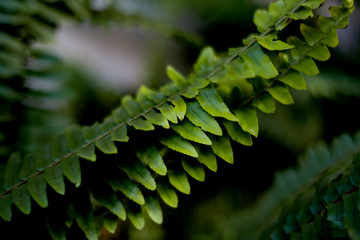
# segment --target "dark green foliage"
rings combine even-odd
[[[330,8],[331,17],[315,17],[310,27],[308,20],[323,1],[319,0],[280,0],[270,4],[269,9],[255,11],[254,21],[259,33],[252,34],[243,40],[244,46],[229,50],[228,55],[219,58],[210,46],[202,50],[192,72],[186,77],[170,66],[166,70],[171,82],[156,90],[142,86],[134,96],[126,95],[116,109],[100,123],[89,126],[70,126],[49,145],[39,146],[35,153],[22,158],[19,153],[12,154],[5,167],[0,169],[0,215],[4,226],[15,224],[21,217],[16,208],[25,214],[44,216],[40,223],[47,226],[52,239],[65,239],[69,229],[80,228],[88,239],[98,239],[102,225],[113,233],[118,218],[122,220],[129,218],[136,228],[142,229],[145,223],[144,212],[156,223],[162,223],[163,217],[160,199],[171,207],[178,207],[178,193],[191,194],[190,177],[198,181],[204,181],[206,177],[203,165],[213,171],[217,171],[217,161],[222,160],[230,164],[234,163],[233,144],[252,146],[252,137],[257,137],[259,132],[257,112],[271,113],[275,112],[275,100],[285,105],[294,103],[288,87],[305,90],[306,86],[302,74],[315,75],[319,72],[315,61],[326,61],[331,56],[327,47],[335,47],[338,43],[336,29],[346,28],[349,16],[354,9],[352,1],[344,1],[343,6]],[[353,160],[352,155],[358,150],[357,141],[344,137],[335,143],[331,155],[326,148],[310,152],[299,171],[290,170],[283,175],[282,184],[275,185],[270,203],[275,205],[289,196],[289,201],[262,226],[247,229],[261,237],[286,238],[286,234],[299,234],[305,239],[318,236],[335,237],[358,236],[359,215],[353,210],[357,205],[357,175],[358,157]],[[45,37],[64,15],[74,13],[78,19],[87,19],[90,15],[82,1],[31,1],[32,7],[27,6],[30,2],[1,2],[6,12],[0,19],[0,23],[11,28],[2,42],[15,51],[13,57],[20,60],[9,61],[9,65],[0,70],[4,80],[25,76],[22,52],[36,36]],[[299,29],[299,35],[279,35],[292,22],[296,22]],[[55,206],[51,206],[56,198],[56,208],[62,209],[57,220],[53,218]],[[20,30],[26,34],[24,42],[14,39]],[[307,181],[317,184],[312,188],[302,191]],[[336,159],[346,155],[346,159],[342,161]],[[300,187],[299,193],[289,195]],[[235,91],[239,93],[235,98],[231,97]],[[35,202],[42,208],[34,207]]]

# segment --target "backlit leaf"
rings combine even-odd
[[[154,171],[158,174],[161,175],[166,175],[167,171],[167,168],[162,158],[157,149],[153,146],[147,148],[144,150],[137,150],[136,153],[139,158],[143,163],[147,165]]]
[[[277,70],[268,57],[262,50],[260,46],[258,44],[254,44],[253,46],[246,50],[246,51],[239,54],[243,59],[246,64],[250,67],[255,74],[260,76],[266,79],[269,79],[274,77],[278,75],[278,71]]]
[[[210,136],[210,138],[212,142],[211,148],[212,148],[215,154],[227,162],[231,164],[234,162],[233,153],[228,135],[227,134],[223,134],[223,135],[219,137],[217,136]]]
[[[184,169],[190,176],[199,181],[203,182],[205,179],[205,174],[204,170],[202,166],[197,160],[193,159],[187,159],[185,158],[181,160],[182,165]]]
[[[147,196],[145,199],[145,203],[144,208],[152,220],[157,223],[160,224],[163,222],[163,216],[161,208],[159,202],[157,198],[153,196]]]
[[[242,129],[246,132],[248,132],[254,136],[257,137],[259,129],[257,116],[255,108],[250,106],[251,107],[245,107],[234,111],[235,115],[238,119],[238,122]]]
[[[161,181],[157,183],[157,191],[164,202],[171,207],[176,208],[177,208],[178,204],[178,199],[177,195],[175,191],[170,185],[169,183],[164,181]]]
[[[275,102],[273,98],[267,93],[265,93],[255,99],[254,100],[252,104],[253,106],[258,108],[260,110],[265,113],[274,113],[275,111]]]
[[[181,135],[183,138],[196,142],[207,145],[211,145],[211,141],[210,140],[204,132],[198,127],[194,125],[189,121],[188,120],[184,120],[180,124],[174,125],[172,125],[171,128]]]
[[[187,178],[186,173],[183,171],[179,171],[169,170],[168,173],[168,175],[170,182],[176,189],[185,194],[190,194],[190,185]]]
[[[145,166],[144,166],[139,162],[132,162],[131,165],[127,165],[121,166],[121,169],[128,174],[129,178],[130,177],[141,184],[145,187],[150,190],[155,190],[156,188],[156,184],[154,179],[151,175],[149,171],[147,170]]]
[[[230,111],[223,101],[214,88],[206,87],[208,88],[203,89],[199,91],[199,95],[196,98],[203,109],[211,115],[215,117],[222,117],[227,119],[231,121],[237,121],[237,119]]]
[[[175,98],[171,100],[171,103],[175,105],[174,109],[179,120],[183,120],[186,112],[187,108],[186,102],[184,101],[182,97],[178,96],[175,97]]]
[[[165,137],[160,139],[160,142],[171,149],[184,154],[187,155],[194,157],[198,157],[198,155],[194,147],[187,141],[181,137],[175,134],[172,135],[168,137]]]
[[[305,81],[303,77],[299,72],[292,70],[290,70],[287,74],[279,78],[278,80],[298,90],[302,90],[306,89],[306,85]]]
[[[225,120],[223,123],[231,139],[241,144],[246,146],[250,146],[253,144],[251,136],[248,132],[246,132],[241,128],[239,124]]]
[[[222,131],[219,125],[215,119],[209,114],[204,110],[201,107],[199,103],[195,101],[196,102],[192,102],[188,103],[188,110],[186,113],[186,117],[195,125],[199,127],[203,130],[211,133],[215,135],[222,135]]]
[[[281,103],[285,105],[288,105],[294,103],[294,102],[288,89],[285,85],[279,84],[277,84],[268,89],[267,90],[272,97]]]
[[[120,178],[121,177],[118,178],[109,180],[109,182],[112,187],[113,188],[118,191],[120,191],[127,197],[137,203],[141,205],[143,205],[145,202],[144,198],[140,190],[136,184],[128,178],[123,176]]]

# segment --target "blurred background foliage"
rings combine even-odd
[[[141,84],[156,88],[168,81],[165,73],[166,65],[171,64],[185,74],[189,73],[202,47],[210,45],[219,52],[241,45],[241,40],[256,29],[252,21],[254,9],[268,6],[269,0],[228,0],[224,1],[206,0],[152,0],[91,0],[90,5],[90,17],[77,16],[81,21],[75,22],[64,19],[54,35],[45,42],[35,42],[28,56],[28,71],[22,86],[15,90],[2,83],[0,87],[1,108],[0,113],[0,143],[4,143],[0,149],[0,157],[4,160],[13,149],[25,152],[33,151],[38,144],[47,142],[70,123],[88,125],[101,120],[118,104],[123,94],[135,92]],[[253,203],[255,199],[271,185],[275,172],[296,165],[297,156],[308,147],[321,140],[327,142],[344,132],[355,133],[358,129],[359,115],[356,110],[360,103],[360,24],[360,15],[358,9],[351,17],[348,29],[339,31],[340,45],[332,51],[332,60],[319,64],[321,74],[307,79],[308,91],[293,91],[295,104],[286,107],[278,104],[274,115],[259,114],[260,134],[251,148],[234,146],[235,162],[233,166],[219,161],[218,173],[207,171],[205,183],[193,182],[190,196],[180,195],[179,207],[174,209],[164,206],[164,222],[161,226],[149,221],[141,232],[127,222],[120,223],[115,235],[103,232],[103,239],[157,239],[188,239],[204,240],[221,238],[223,231],[232,231],[230,218]],[[17,102],[21,107],[10,116],[9,102]],[[11,122],[12,135],[6,130]]]

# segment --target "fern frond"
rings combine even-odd
[[[298,159],[298,167],[289,169],[276,174],[273,186],[250,208],[240,214],[230,222],[237,231],[232,231],[231,236],[225,234],[224,239],[240,238],[245,239],[286,239],[295,237],[328,239],[333,237],[359,239],[359,226],[357,203],[359,180],[358,175],[360,143],[359,132],[353,136],[346,134],[334,139],[330,146],[321,143],[314,147],[308,149],[305,154]]]
[[[74,126],[67,129],[65,134],[58,136],[51,145],[41,146],[33,156],[22,159],[19,154],[13,154],[5,168],[1,185],[0,204],[0,216],[7,221],[12,221],[12,203],[22,212],[28,215],[31,211],[31,197],[42,207],[46,207],[47,224],[51,235],[54,239],[64,239],[66,235],[65,219],[71,219],[82,229],[88,239],[98,239],[99,225],[106,223],[115,216],[123,220],[128,217],[135,226],[140,229],[144,226],[143,212],[147,212],[151,219],[158,223],[162,223],[162,211],[159,204],[159,197],[172,208],[178,205],[177,191],[187,194],[191,191],[188,176],[204,182],[205,174],[202,164],[215,172],[217,168],[217,157],[229,163],[234,162],[231,144],[233,140],[247,146],[252,145],[252,136],[258,137],[257,109],[267,113],[275,112],[275,100],[287,105],[293,102],[287,86],[304,89],[304,81],[300,71],[311,76],[318,73],[314,60],[327,60],[321,56],[327,53],[327,46],[333,47],[337,44],[336,28],[343,28],[353,7],[346,6],[331,8],[332,18],[318,17],[316,28],[301,24],[300,30],[305,41],[295,36],[288,36],[287,42],[278,39],[278,34],[293,20],[302,21],[313,16],[312,10],[317,9],[322,2],[317,0],[287,1],[280,0],[270,5],[269,11],[261,10],[255,13],[254,21],[261,33],[248,36],[244,41],[245,46],[237,49],[230,49],[228,57],[218,59],[211,47],[203,50],[194,66],[194,72],[186,78],[173,68],[168,66],[167,73],[172,82],[157,90],[141,87],[135,97],[128,95],[123,98],[120,105],[103,122],[84,127]],[[47,184],[64,199],[59,205],[67,210],[57,216],[65,221],[59,222],[52,218],[51,200],[47,188]],[[72,2],[68,7],[79,9]],[[113,229],[113,224],[105,224],[108,228]],[[76,186],[69,184],[66,178]],[[237,92],[241,94],[228,94]]]

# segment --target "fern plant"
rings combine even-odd
[[[122,98],[121,105],[100,123],[96,123],[91,126],[70,126],[49,145],[41,146],[34,153],[24,156],[20,153],[14,153],[0,170],[0,206],[1,226],[9,229],[24,220],[23,213],[37,219],[36,224],[47,227],[52,239],[66,239],[70,230],[80,228],[88,239],[98,239],[100,230],[103,225],[111,232],[115,231],[118,220],[129,218],[136,228],[141,229],[145,223],[143,213],[147,214],[155,223],[162,223],[163,219],[160,200],[171,207],[178,207],[178,193],[190,194],[189,176],[198,181],[205,181],[205,166],[212,171],[217,171],[217,161],[221,159],[230,164],[234,163],[232,145],[237,144],[252,146],[252,137],[257,137],[259,132],[257,112],[271,113],[275,112],[275,100],[285,105],[293,103],[289,87],[301,90],[307,88],[302,73],[312,76],[319,72],[314,60],[325,61],[331,56],[328,47],[335,47],[338,43],[336,30],[347,27],[349,16],[354,9],[354,1],[344,0],[342,5],[330,8],[331,17],[319,16],[314,19],[314,11],[320,7],[324,0],[279,0],[270,4],[268,10],[255,11],[254,22],[259,31],[243,39],[243,46],[229,49],[227,56],[219,57],[211,47],[204,48],[194,65],[192,73],[185,77],[171,66],[167,67],[167,76],[173,81],[157,90],[142,86],[135,96],[127,95]],[[62,15],[62,11],[74,11],[81,18],[88,18],[88,7],[81,1],[36,1],[38,8],[29,14],[24,1],[1,2],[9,10],[7,24],[14,25],[18,18],[34,19],[39,17],[47,25],[50,17]],[[300,29],[298,34],[286,31],[287,26]],[[33,26],[22,31],[28,34],[35,30]],[[33,232],[35,237],[43,237],[43,233]],[[337,199],[333,199],[326,204],[332,203]],[[350,205],[350,211],[356,205]],[[7,36],[12,39],[10,31]]]

